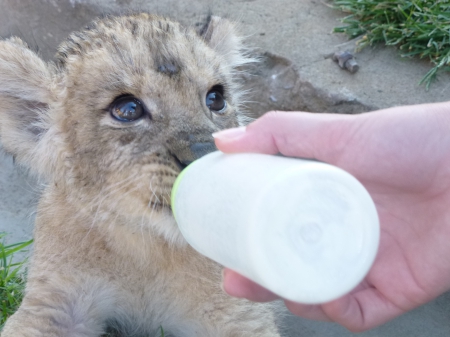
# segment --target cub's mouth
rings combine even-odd
[[[169,152],[170,156],[172,157],[174,162],[179,170],[177,178],[185,168],[193,162],[210,153],[218,150],[214,142],[215,141],[209,141],[196,142],[192,142],[189,146],[183,147],[183,150],[179,151]],[[176,179],[174,179],[171,185],[171,189],[173,190]],[[171,202],[166,205],[172,210]]]
[[[186,162],[184,163],[179,160],[176,156],[172,154],[172,156],[176,164],[180,171],[181,174],[181,171],[187,167],[190,163],[191,162]]]

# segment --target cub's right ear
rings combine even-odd
[[[28,48],[24,42],[18,38],[0,41],[0,140],[5,150],[15,156],[18,161],[28,166],[32,166],[41,163],[42,159],[36,158],[40,156],[38,149],[42,137],[48,129],[49,118],[48,113],[50,105],[54,102],[52,91],[53,75],[50,67],[32,51]]]
[[[217,52],[218,55],[222,56],[224,61],[228,63],[233,68],[241,66],[247,63],[255,62],[256,60],[248,55],[248,50],[244,45],[242,39],[237,32],[236,25],[230,21],[217,16],[211,16],[208,17],[207,21],[200,31],[199,34],[210,47]]]

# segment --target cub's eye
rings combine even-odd
[[[214,112],[219,114],[224,112],[227,106],[226,102],[223,97],[223,87],[218,85],[219,86],[215,86],[207,93],[206,98],[206,104],[209,109]]]
[[[136,98],[132,96],[128,95],[126,96],[122,96],[117,98],[111,105],[109,110],[112,116],[116,119],[122,122],[130,122],[135,121],[144,116],[145,111],[142,103]]]

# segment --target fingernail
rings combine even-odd
[[[246,126],[241,126],[243,127],[234,128],[221,131],[213,133],[212,135],[215,139],[226,140],[231,140],[239,138],[244,135],[246,131]]]

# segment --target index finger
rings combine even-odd
[[[219,150],[227,153],[240,152],[249,152],[271,154],[281,153],[286,156],[299,157],[319,160],[333,164],[347,144],[349,134],[349,130],[352,126],[352,120],[355,116],[328,114],[319,114],[299,112],[282,112],[274,111],[266,114],[244,128],[225,130],[214,135],[216,144]]]

